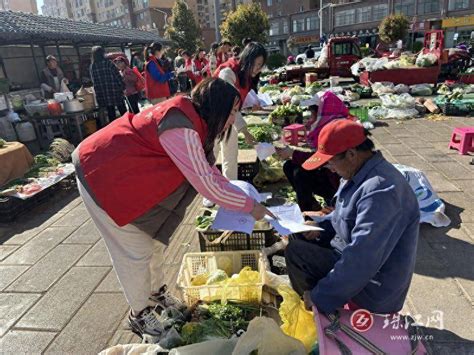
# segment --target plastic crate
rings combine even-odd
[[[31,197],[25,200],[14,197],[6,196],[0,196],[0,223],[7,223],[15,221],[20,216],[47,201],[55,194],[59,192],[60,190],[65,189],[75,188],[76,185],[75,174],[72,175],[43,190]]]
[[[238,180],[246,181],[248,182],[252,182],[254,177],[258,174],[259,168],[259,162],[257,159],[257,161],[250,163],[239,163],[238,166]],[[218,169],[222,171],[222,166],[221,164],[217,164]]]
[[[265,269],[265,265],[262,254],[257,251],[234,251],[230,252],[217,252],[195,253],[188,253],[184,255],[178,275],[177,284],[181,291],[184,302],[188,305],[192,305],[198,301],[204,301],[208,302],[213,301],[220,300],[225,296],[226,299],[257,304],[262,301],[262,290],[264,285]],[[259,282],[246,284],[222,286],[224,285],[212,285],[192,286],[191,283],[192,278],[199,274],[212,272],[218,269],[226,270],[227,273],[237,274],[248,265],[251,269],[259,272]]]
[[[271,246],[276,240],[276,238],[271,227],[268,229],[262,229],[254,230],[252,234],[248,234],[240,232],[233,232],[224,242],[213,244],[212,242],[214,241],[222,235],[223,231],[209,230],[198,230],[199,243],[201,252],[216,251],[254,250],[259,250],[265,247]]]

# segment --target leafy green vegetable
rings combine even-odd
[[[277,140],[281,133],[281,131],[278,126],[272,125],[261,125],[257,126],[252,126],[248,127],[249,134],[250,132],[258,142],[263,142],[270,143],[276,140]]]
[[[195,222],[195,224],[198,229],[205,230],[209,229],[209,227],[213,224],[214,220],[214,217],[211,215],[206,215],[202,216],[197,216]]]
[[[322,84],[319,82],[312,82],[307,88],[306,86],[305,92],[310,95],[314,95],[318,92],[322,90],[323,88]]]
[[[5,146],[6,142],[5,140],[0,138],[0,148],[3,148]]]
[[[279,86],[275,85],[266,85],[262,87],[260,87],[259,92],[261,93],[265,93],[269,91],[275,91],[275,90],[280,92],[281,91]]]
[[[298,106],[290,104],[286,104],[278,106],[275,110],[270,113],[269,117],[270,121],[274,123],[275,124],[281,125],[285,123],[285,118],[292,122],[288,122],[293,124],[294,118],[303,112],[303,110]]]

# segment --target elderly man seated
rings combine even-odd
[[[325,166],[342,177],[341,184],[335,196],[335,209],[326,221],[319,224],[325,231],[318,235],[307,233],[306,238],[291,240],[285,252],[288,272],[293,288],[301,295],[310,296],[312,302],[322,312],[329,313],[349,303],[376,313],[390,313],[399,311],[402,307],[409,287],[414,270],[420,218],[418,203],[414,193],[401,173],[391,164],[385,160],[381,153],[374,150],[374,144],[368,137],[368,133],[360,124],[347,120],[336,120],[326,125],[320,133],[317,152],[303,164],[303,168],[310,170]]]

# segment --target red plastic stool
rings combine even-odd
[[[457,149],[459,152],[459,154],[465,155],[469,152],[474,151],[474,127],[458,127],[454,128],[449,145],[449,149]],[[458,134],[461,137],[458,140]]]
[[[305,126],[301,124],[293,124],[287,126],[283,128],[283,137],[284,141],[292,145],[298,145],[299,142],[302,142],[306,141],[307,133]]]

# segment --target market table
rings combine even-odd
[[[28,120],[33,124],[38,141],[41,149],[43,149],[47,147],[49,141],[57,137],[65,138],[69,140],[75,145],[79,144],[84,139],[84,135],[82,129],[82,124],[90,118],[97,118],[99,113],[98,109],[94,109],[92,110],[88,110],[72,113],[67,113],[57,116],[34,116],[28,115]]]
[[[33,157],[25,145],[18,142],[7,142],[3,148],[0,148],[0,186],[12,180],[22,177],[31,167],[34,161]]]

